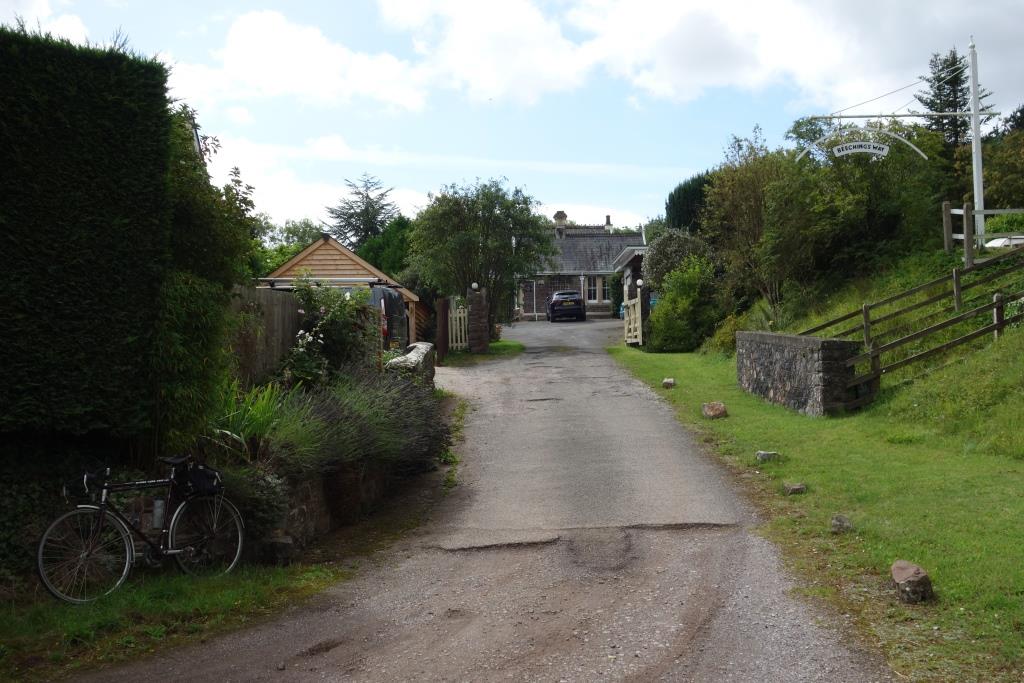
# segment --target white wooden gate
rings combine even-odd
[[[468,348],[468,311],[465,307],[449,308],[449,350],[463,350]]]
[[[630,344],[643,345],[643,338],[641,308],[641,299],[639,297],[624,301],[624,321],[625,343]]]

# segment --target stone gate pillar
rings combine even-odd
[[[489,346],[489,340],[490,334],[487,297],[486,289],[482,288],[478,291],[469,290],[467,294],[468,320],[468,345],[471,353],[487,353]]]

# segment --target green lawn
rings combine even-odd
[[[450,367],[463,367],[473,365],[483,361],[505,358],[517,355],[523,351],[524,346],[521,342],[510,340],[501,340],[490,343],[487,354],[474,354],[468,351],[453,351],[446,356],[443,365]]]
[[[764,532],[779,543],[810,586],[808,593],[830,599],[884,649],[894,670],[911,680],[1021,680],[1024,675],[1024,458],[1019,416],[1024,413],[1024,332],[1015,332],[978,353],[906,386],[886,390],[878,403],[860,413],[840,418],[808,418],[745,393],[737,386],[734,358],[692,354],[649,354],[619,346],[609,353],[676,407],[681,421],[697,427],[750,486],[752,493],[771,515]],[[896,558],[917,562],[930,572],[939,598],[935,603],[919,606],[901,605],[888,585],[889,567]],[[701,402],[723,400],[729,409],[729,418],[711,422],[700,417]],[[830,517],[837,512],[849,516],[855,525],[854,533],[836,537],[830,534]],[[782,482],[803,482],[809,487],[806,496],[783,497]],[[782,461],[759,466],[753,456],[758,449],[780,451]],[[675,377],[678,388],[666,391],[659,386],[663,377]]]

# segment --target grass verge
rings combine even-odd
[[[883,648],[894,671],[909,680],[948,681],[972,680],[1019,681],[1024,675],[1024,547],[1021,541],[1021,521],[1024,517],[1024,454],[993,449],[992,444],[1019,444],[1019,422],[1006,419],[1006,405],[1019,407],[1024,396],[1023,332],[1017,332],[962,362],[919,379],[913,385],[887,391],[875,405],[857,414],[839,418],[808,418],[745,393],[738,387],[733,358],[691,354],[648,354],[622,347],[608,349],[612,356],[673,405],[681,421],[697,429],[741,476],[770,516],[764,532],[783,547],[794,568],[805,577],[806,593],[828,599]],[[902,605],[889,585],[889,567],[896,558],[917,562],[930,572],[939,598],[934,603],[915,606]],[[708,421],[700,417],[701,402],[724,400],[730,413],[726,420]],[[833,537],[829,520],[836,512],[849,516],[855,525],[855,532]],[[1005,390],[979,403],[978,392],[962,391],[980,383],[998,384]],[[783,456],[778,463],[758,464],[754,456],[758,449],[779,451]],[[782,482],[805,482],[807,495],[783,497]],[[663,377],[675,377],[678,387],[668,391],[659,386]]]
[[[200,579],[177,574],[136,571],[128,584],[106,598],[90,605],[70,606],[43,596],[28,604],[7,604],[5,618],[0,619],[0,680],[47,680],[98,664],[125,661],[170,645],[203,639],[211,635],[242,626],[352,576],[351,571],[328,563],[284,567],[245,567],[228,576]]]
[[[443,486],[446,491],[455,487],[458,482],[458,467],[461,461],[455,450],[455,445],[462,441],[464,437],[463,432],[466,413],[469,409],[469,402],[463,399],[455,399],[456,403],[450,418],[450,430],[452,443],[440,457],[441,463],[447,466],[443,482]]]
[[[500,340],[490,344],[486,354],[474,354],[468,351],[454,351],[448,354],[444,361],[444,366],[453,367],[464,367],[474,365],[484,361],[501,359],[515,356],[522,352],[525,347],[521,342],[510,340]]]
[[[286,567],[246,566],[227,576],[202,579],[137,566],[127,584],[108,597],[90,605],[74,606],[56,602],[39,588],[37,595],[0,605],[0,680],[48,681],[103,664],[115,664],[174,646],[196,642],[268,617],[335,584],[354,577],[364,559],[386,548],[427,519],[430,506],[456,482],[458,458],[450,448],[441,460],[450,466],[443,479],[430,473],[398,487],[374,514],[352,526],[343,526],[304,552],[302,562]],[[461,438],[468,402],[438,388],[437,398],[454,403],[449,419],[453,441]]]

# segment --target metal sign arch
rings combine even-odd
[[[901,135],[885,130],[880,127],[866,126],[859,126],[850,124],[839,127],[811,143],[797,156],[796,161],[801,159],[814,147],[826,151],[821,145],[821,143],[840,134],[852,132],[866,132],[883,135],[893,138],[902,142],[908,146],[924,159],[928,161],[928,156],[916,146]]]

